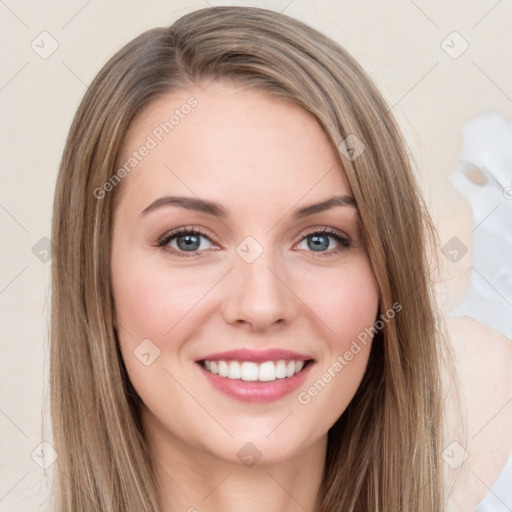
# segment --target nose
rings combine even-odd
[[[241,325],[246,326],[255,332],[262,332],[280,325],[289,324],[297,314],[299,300],[294,294],[283,268],[270,253],[265,250],[254,262],[250,263],[235,254],[234,266],[225,283],[225,298],[223,302],[223,315],[227,322],[233,325]]]

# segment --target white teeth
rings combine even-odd
[[[245,381],[254,381],[258,380],[258,365],[253,362],[243,362],[241,365],[241,379]]]
[[[285,361],[281,360],[276,364],[276,377],[280,379],[285,378],[286,378],[286,365]]]
[[[228,364],[224,361],[219,361],[218,364],[218,372],[219,376],[224,377],[226,377],[228,374]]]
[[[233,379],[240,379],[242,374],[240,364],[236,361],[231,361],[229,364],[228,378]]]
[[[258,375],[260,381],[272,381],[276,379],[276,369],[275,364],[271,361],[262,363],[259,367],[259,371]]]
[[[236,380],[269,382],[278,379],[282,379],[292,377],[301,371],[304,366],[304,361],[288,361],[280,360],[276,362],[272,361],[267,361],[259,364],[254,362],[226,361],[222,360],[218,361],[214,361],[204,360],[204,368],[212,373],[217,374],[221,377],[225,377]]]

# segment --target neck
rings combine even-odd
[[[319,508],[319,493],[325,460],[327,441],[326,436],[309,445],[289,459],[268,464],[257,463],[248,467],[237,460],[231,460],[192,446],[182,440],[174,438],[168,431],[151,430],[148,441],[154,464],[157,480],[159,484],[162,512],[245,512],[259,510],[270,512],[317,512]]]

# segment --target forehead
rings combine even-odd
[[[176,188],[193,195],[202,196],[229,194],[232,198],[240,195],[268,203],[274,199],[289,197],[297,201],[305,194],[321,197],[335,193],[350,194],[341,163],[328,138],[314,117],[302,108],[259,91],[213,82],[205,90],[195,89],[173,92],[154,101],[140,113],[127,134],[118,163],[119,167],[130,161],[135,165],[121,184],[129,196],[136,190],[138,196],[158,192],[174,192]],[[142,158],[137,154],[145,146],[150,148]]]

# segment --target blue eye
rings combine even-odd
[[[306,247],[298,247],[300,248],[309,250],[316,253],[333,252],[337,252],[345,248],[349,248],[351,245],[350,241],[347,237],[342,235],[338,231],[330,229],[325,229],[308,234],[301,242],[301,244],[306,244]],[[332,240],[334,240],[339,246],[329,249]]]
[[[205,250],[215,247],[215,245],[208,236],[197,229],[193,228],[182,228],[182,229],[166,234],[159,240],[157,245],[179,256],[193,256]],[[352,246],[350,239],[337,230],[330,228],[325,228],[313,232],[303,237],[299,244],[299,249],[307,251],[319,256],[327,256],[332,255]]]
[[[208,243],[212,244],[208,237],[199,231],[195,230],[186,229],[165,235],[159,242],[158,246],[169,248],[175,253],[181,255],[184,253],[193,253],[200,250],[209,249]],[[209,241],[203,244],[202,239]]]

